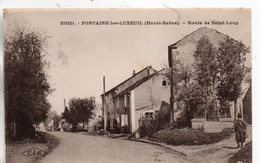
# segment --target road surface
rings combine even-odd
[[[132,141],[119,139],[115,139],[109,138],[102,136],[98,136],[84,135],[72,133],[64,132],[52,132],[53,135],[61,139],[61,144],[56,148],[48,155],[38,162],[45,163],[82,163],[80,162],[89,163],[122,163],[126,162],[132,163],[159,162],[172,162],[176,163],[181,162],[188,162],[184,156],[171,150],[167,150],[167,149],[154,145]]]

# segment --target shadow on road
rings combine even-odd
[[[222,146],[223,148],[232,149],[237,149],[237,147],[224,146]]]

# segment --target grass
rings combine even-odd
[[[192,129],[186,128],[182,129],[168,129],[162,130],[158,132],[151,134],[149,137],[150,140],[155,141],[161,142],[172,145],[198,145],[211,144],[219,142],[223,140],[231,137],[233,133],[233,130],[231,129],[224,129],[222,132],[218,133],[207,133],[203,132],[205,131]]]
[[[48,153],[52,152],[53,149],[57,147],[60,143],[60,139],[59,139],[56,137],[47,133],[44,133],[45,137],[47,141],[46,145],[48,148]]]
[[[248,143],[243,147],[245,148],[243,148],[236,153],[229,159],[229,163],[236,163],[240,161],[240,162],[247,163],[251,163],[252,161],[252,141]]]
[[[36,160],[33,159],[22,154],[24,152],[34,147],[42,150],[48,153],[49,153],[60,144],[60,140],[54,136],[47,133],[38,133],[37,136],[38,134],[37,138],[33,139],[26,139],[22,141],[14,141],[6,140],[6,162],[11,163],[17,163],[15,162],[24,163],[22,162],[28,163],[32,163],[36,161]]]

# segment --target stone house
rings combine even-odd
[[[168,55],[169,67],[173,67],[173,66],[176,62],[180,62],[184,64],[185,66],[190,67],[192,68],[192,64],[195,62],[194,59],[193,55],[196,49],[196,46],[199,40],[204,36],[206,36],[216,49],[217,48],[219,47],[221,41],[224,41],[227,36],[227,35],[221,33],[216,30],[204,27],[200,28],[184,37],[184,38],[180,40],[175,43],[168,46]],[[234,115],[234,103],[229,104],[231,105],[228,109],[227,113],[223,113],[224,116],[219,120],[228,121],[232,122],[236,115]],[[206,116],[207,116],[203,110],[204,114],[205,115],[200,115],[200,117],[194,117],[192,124],[192,127],[195,128],[201,127],[206,120]],[[237,101],[237,109],[236,113],[242,112],[243,113],[242,109],[243,95],[241,95],[241,96]],[[243,85],[242,88],[242,92],[247,92],[245,91],[249,88],[248,87]],[[177,103],[176,102],[174,108],[178,107]],[[220,113],[216,113],[217,116]],[[208,110],[210,110],[209,107]],[[182,109],[177,109],[180,110]]]
[[[105,93],[106,103],[105,107],[107,119],[107,125],[110,130],[114,130],[115,125],[122,130],[126,129],[131,132],[135,132],[139,127],[139,120],[143,118],[151,118],[156,110],[159,110],[160,106],[163,101],[169,102],[170,96],[170,86],[167,82],[166,78],[164,75],[165,71],[164,69],[157,71],[150,66],[149,66],[137,73],[133,73],[133,76],[118,85]]]

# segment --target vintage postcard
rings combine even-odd
[[[169,8],[165,9],[5,9],[3,22],[4,44],[4,84],[6,163],[19,162],[88,163],[161,162],[183,162],[192,163],[196,162],[247,163],[252,162],[252,126],[251,23],[251,10],[246,8],[232,9],[188,9]]]

